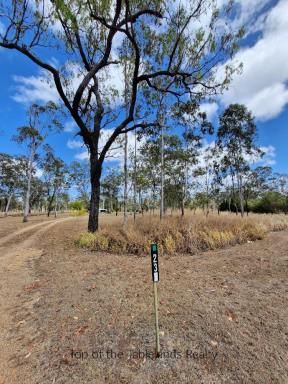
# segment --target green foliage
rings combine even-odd
[[[265,193],[264,193],[262,197],[258,199],[252,200],[249,205],[250,209],[254,212],[261,213],[272,213],[287,212],[287,198],[280,193],[281,192],[274,191],[270,191]]]
[[[70,202],[69,204],[69,208],[72,210],[80,211],[85,209],[85,207],[82,201],[78,200],[77,200],[73,202]]]
[[[71,163],[71,164],[68,171],[69,171],[69,182],[71,186],[75,187],[78,193],[79,198],[84,204],[85,209],[88,209],[89,205],[90,179],[90,167],[87,161],[81,162],[75,161]]]

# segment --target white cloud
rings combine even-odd
[[[266,146],[261,146],[259,149],[265,154],[261,157],[258,153],[252,154],[246,154],[244,155],[244,159],[251,165],[271,166],[276,164],[276,150],[274,146],[270,145]]]
[[[235,76],[230,86],[228,91],[224,93],[222,100],[226,105],[235,102],[246,104],[249,109],[251,109],[256,118],[260,120],[267,120],[275,117],[283,111],[288,102],[288,90],[287,86],[288,76],[288,52],[287,48],[288,34],[288,25],[287,21],[288,9],[288,0],[280,0],[267,14],[266,18],[262,24],[262,37],[251,47],[240,50],[233,61],[243,63],[243,73]],[[256,11],[253,1],[253,7],[255,13]]]
[[[259,148],[265,153],[261,160],[259,161],[265,166],[271,166],[276,164],[276,150],[274,146],[270,145],[266,146],[263,146]]]
[[[41,178],[43,174],[43,170],[42,170],[38,168],[36,168],[35,176],[38,178]]]
[[[281,83],[277,83],[260,90],[254,96],[247,104],[248,108],[252,110],[255,116],[262,120],[268,120],[277,116],[282,112],[285,106],[288,102],[288,89],[284,86],[286,85]]]
[[[75,122],[71,120],[72,121],[69,121],[65,122],[64,127],[64,132],[73,132],[75,129],[77,127]]]
[[[124,158],[124,134],[121,134],[108,152],[106,157],[104,161],[117,161],[123,164]],[[113,131],[113,129],[107,129],[102,132],[100,137],[99,146],[100,152]],[[128,134],[128,155],[133,149],[134,151],[135,137],[134,132],[130,131]],[[79,160],[85,160],[89,159],[89,154],[87,149],[83,150],[85,151],[75,154],[75,158]],[[84,145],[79,141],[72,141],[68,140],[67,145],[70,149],[75,149],[79,148]],[[143,138],[139,143],[137,140],[137,148],[144,144],[146,138]]]
[[[75,159],[83,161],[81,160],[87,160],[89,159],[89,155],[87,150],[81,153],[79,153],[75,155]]]
[[[16,92],[12,97],[15,101],[20,103],[43,102],[53,101],[58,102],[60,98],[53,81],[51,78],[49,73],[41,69],[36,76],[13,76],[13,79],[16,84],[15,88]],[[106,69],[102,70],[99,76],[100,80],[100,88],[104,101],[106,97],[112,105],[117,106],[123,100],[124,84],[124,80],[123,67],[119,65],[111,65]],[[66,95],[69,95],[69,99],[73,99],[73,97],[84,76],[82,71],[80,65],[73,63],[67,63],[64,75],[66,79],[63,87]],[[112,88],[118,91],[118,95],[113,98]],[[58,68],[58,65],[52,57],[51,64],[54,60],[54,65]],[[71,123],[69,128],[71,128]]]
[[[20,103],[30,103],[42,101],[43,102],[53,101],[56,102],[58,101],[58,94],[55,88],[50,85],[45,77],[41,75],[37,76],[32,76],[28,77],[20,76],[13,76],[13,80],[17,83],[16,88],[16,93],[11,97],[16,101]]]
[[[248,31],[250,31],[251,25],[258,22],[258,15],[262,13],[262,11],[270,2],[271,4],[271,0],[236,0],[235,2],[239,9],[235,18],[234,25],[239,27],[244,25],[247,30],[247,26],[248,27]],[[260,20],[262,19],[260,15]]]
[[[44,70],[40,70],[36,76],[13,76],[13,80],[17,85],[15,86],[16,92],[11,98],[20,103],[43,102],[53,101],[57,103],[60,99],[58,92],[51,77],[50,73]],[[83,77],[80,66],[73,63],[67,63],[65,69],[65,82],[63,86],[65,93],[69,95],[74,94],[78,87]],[[54,57],[49,61],[57,66]]]
[[[82,148],[84,145],[84,143],[80,141],[74,140],[68,140],[67,145],[67,147],[71,149],[75,149]]]

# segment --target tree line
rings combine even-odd
[[[166,124],[164,131],[155,131],[143,138],[142,133],[138,135],[139,147],[137,151],[132,150],[130,156],[130,164],[128,172],[130,196],[128,206],[132,213],[158,212],[162,205],[165,214],[175,211],[179,211],[181,215],[185,215],[185,209],[195,210],[200,208],[207,217],[211,211],[217,212],[226,211],[244,216],[250,212],[267,213],[288,212],[288,174],[273,173],[271,166],[259,164],[265,154],[257,144],[257,129],[251,112],[243,105],[234,104],[229,106],[219,117],[219,127],[215,128],[207,121],[206,116],[201,116],[201,122],[197,130],[194,124],[193,129],[186,128],[181,134],[173,133],[174,129]],[[102,192],[107,197],[106,208],[117,213],[123,199],[121,184],[123,177],[121,170],[112,166],[102,181]],[[212,139],[209,145],[203,140],[210,134]]]
[[[124,212],[124,220],[128,210],[135,215],[160,210],[160,215],[179,210],[183,216],[187,208],[195,211],[199,207],[207,217],[211,211],[230,211],[243,216],[251,211],[266,213],[288,212],[288,175],[273,173],[271,167],[255,165],[265,154],[257,145],[257,129],[252,115],[244,105],[232,104],[219,116],[218,128],[214,128],[205,113],[199,113],[198,119],[194,119],[193,127],[186,126],[176,134],[169,119],[162,119],[163,126],[161,130],[139,131],[134,134],[135,143],[129,154],[123,143],[123,159],[128,153],[127,162],[122,169],[118,163],[108,169],[101,179],[102,208],[109,212]],[[25,154],[16,156],[0,152],[0,208],[7,215],[10,209],[23,210],[23,221],[27,221],[30,211],[47,212],[48,217],[53,211],[55,216],[58,210],[76,209],[89,210],[90,186],[90,172],[88,163],[75,161],[68,165],[55,154],[51,146],[46,143],[49,131],[62,131],[59,122],[51,117],[51,113],[56,107],[50,103],[45,106],[32,105],[28,110],[28,124],[18,128],[17,133],[11,138],[20,145]],[[71,199],[71,188],[76,189],[77,194]],[[204,141],[211,134],[210,144]],[[127,189],[125,194],[125,182]]]
[[[93,0],[41,0],[33,3],[28,0],[8,2],[0,2],[0,46],[7,51],[13,50],[42,70],[46,80],[56,89],[58,96],[57,106],[52,103],[44,107],[37,107],[31,116],[37,120],[41,113],[55,112],[55,108],[74,121],[78,129],[77,133],[89,152],[89,187],[80,193],[89,194],[89,213],[88,230],[94,232],[98,230],[101,193],[108,196],[109,210],[119,210],[123,204],[125,227],[130,203],[131,187],[134,214],[139,210],[160,208],[160,218],[164,216],[168,207],[179,208],[184,215],[185,207],[202,206],[207,215],[213,205],[219,210],[226,208],[242,215],[249,210],[249,201],[254,198],[261,175],[266,170],[252,171],[248,159],[262,155],[255,143],[255,126],[253,118],[244,106],[232,105],[221,115],[214,143],[205,153],[200,152],[203,135],[212,134],[215,129],[201,110],[200,105],[228,88],[234,73],[242,67],[232,60],[245,33],[242,27],[236,29],[232,19],[237,14],[232,1],[218,8],[214,0],[178,3],[174,5],[162,0],[153,0],[148,2]],[[31,207],[32,191],[36,176],[32,167],[38,160],[37,151],[46,139],[47,131],[34,135],[32,120],[29,126],[19,131],[16,140],[27,143],[28,153],[25,159],[15,159],[14,164],[25,161],[24,221]],[[43,179],[47,179],[45,186],[47,211],[60,204],[60,195],[66,178],[65,165],[55,155],[52,148],[44,147],[46,167],[42,164]],[[119,140],[124,142],[124,174],[116,170],[103,174],[103,165],[112,147]],[[134,154],[133,168],[128,160],[128,135],[130,131],[146,142]],[[102,144],[101,137],[107,128],[111,133]],[[60,124],[50,118],[52,130]],[[285,196],[285,191],[278,191],[277,187],[271,191]],[[58,58],[54,61],[50,60],[52,50]],[[13,195],[8,193],[6,208]],[[18,187],[10,186],[10,192]],[[121,178],[123,187],[118,183]]]

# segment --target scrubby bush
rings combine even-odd
[[[76,201],[70,203],[69,206],[70,210],[72,210],[72,215],[75,216],[79,216],[84,215],[88,212],[87,211],[84,205],[84,202],[80,200],[76,200]]]
[[[89,234],[83,233],[77,241],[78,245],[94,251],[105,251],[113,253],[128,253],[138,255],[149,255],[150,251],[150,244],[154,242],[158,244],[159,253],[170,255],[177,253],[185,253],[194,254],[201,251],[212,250],[221,248],[237,244],[263,239],[267,232],[286,229],[288,228],[288,217],[281,215],[253,215],[247,218],[243,218],[224,214],[221,216],[212,215],[206,218],[201,215],[190,215],[186,217],[166,217],[164,222],[160,223],[158,217],[152,216],[137,219],[135,224],[130,224],[125,232],[120,224],[106,225],[98,232],[94,234]]]
[[[256,200],[252,203],[252,207],[251,207],[254,212],[261,213],[275,213],[284,212],[285,210],[285,198],[281,193],[273,191],[269,191],[271,192],[266,192],[262,197]]]

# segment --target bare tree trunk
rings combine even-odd
[[[249,213],[248,204],[248,199],[245,200],[246,210],[246,214],[248,217]]]
[[[162,221],[164,216],[164,142],[163,125],[163,121],[162,116],[160,121],[161,127],[161,149],[160,147],[161,155],[161,183],[160,202],[160,221]]]
[[[23,222],[28,222],[28,217],[30,208],[30,204],[31,184],[33,167],[33,163],[35,155],[35,147],[36,146],[32,145],[30,157],[28,165],[27,184],[27,188],[24,205]]]
[[[127,165],[128,161],[128,137],[127,133],[125,133],[124,144],[124,215],[123,219],[124,229],[126,229],[128,220],[128,211],[127,207],[128,203],[128,169]]]
[[[109,210],[111,214],[113,211],[113,197],[111,191],[109,194],[109,201],[110,199],[109,205],[110,207]]]
[[[244,206],[243,191],[242,180],[242,176],[240,175],[238,175],[237,180],[238,178],[238,183],[239,199],[240,203],[241,217],[245,216],[244,215]]]
[[[102,164],[98,162],[97,153],[90,153],[90,171],[91,189],[90,206],[89,210],[88,231],[91,232],[96,232],[99,227],[99,219],[100,197],[100,181],[102,169]]]
[[[139,204],[141,211],[142,216],[144,216],[144,207],[142,201],[141,189],[139,187],[138,194],[138,198]]]
[[[52,210],[52,207],[55,195],[55,192],[53,192],[53,194],[49,200],[48,203],[47,212],[47,216],[50,217],[50,214]]]
[[[231,175],[232,181],[232,189],[233,193],[232,194],[234,201],[235,211],[237,217],[238,214],[238,207],[236,201],[235,187],[234,180],[234,176],[233,174]]]
[[[8,214],[9,209],[11,201],[13,196],[13,192],[11,193],[9,194],[11,195],[9,195],[5,209],[5,216],[9,215]]]
[[[207,218],[210,212],[209,211],[209,184],[208,177],[206,174],[206,218]]]
[[[230,214],[231,212],[231,198],[229,195],[228,200],[228,210]]]
[[[123,221],[124,229],[128,228],[127,227],[128,217],[127,207],[128,199],[128,171],[127,167],[128,159],[128,135],[126,131],[124,138],[124,212]],[[128,114],[127,105],[127,101],[128,93],[127,95],[128,90],[127,77],[128,76],[127,71],[127,64],[125,61],[124,72],[125,92],[125,94],[126,115]]]
[[[184,216],[185,210],[185,186],[183,186],[183,188],[181,200],[181,216]]]
[[[136,202],[137,188],[136,181],[137,183],[136,177],[137,179],[137,133],[135,129],[134,135],[135,133],[134,150],[134,186],[133,184],[134,190],[134,196],[133,200],[134,210],[134,223],[136,219]]]
[[[57,190],[55,193],[55,198],[54,213],[54,218],[58,217],[57,216],[57,211],[58,197]]]

